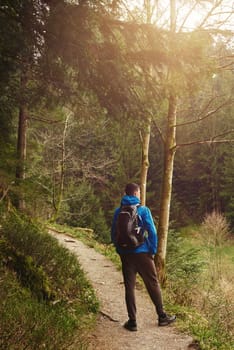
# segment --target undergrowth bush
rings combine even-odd
[[[65,331],[62,326],[68,319],[75,324],[75,319],[72,319],[67,312],[67,315],[62,306],[56,305],[54,306],[39,302],[36,298],[32,298],[30,291],[27,289],[22,287],[13,272],[2,267],[0,273],[1,277],[0,288],[1,305],[0,303],[1,321],[0,320],[1,326],[0,349],[41,349],[45,348],[48,349],[61,348],[61,344],[65,343],[66,344],[71,334],[71,327]],[[53,339],[53,345],[51,340],[51,339]]]
[[[67,348],[75,329],[78,333],[83,343],[82,330],[94,321],[99,306],[93,290],[84,275],[75,256],[58,244],[57,240],[49,235],[36,223],[28,218],[13,213],[3,220],[0,232],[1,237],[0,252],[1,257],[0,272],[0,295],[1,301],[0,312],[1,316],[0,323],[1,336],[0,349],[58,349]]]
[[[198,342],[201,350],[232,350],[234,347],[233,341],[234,331],[234,311],[233,298],[234,290],[233,286],[234,278],[232,263],[227,264],[223,256],[223,249],[227,244],[231,245],[231,241],[227,241],[228,234],[227,225],[224,219],[219,216],[214,218],[214,212],[210,217],[206,216],[204,221],[194,237],[188,232],[187,237],[183,237],[180,233],[170,231],[168,240],[167,261],[168,283],[166,290],[168,301],[172,304],[180,305],[176,311],[179,319],[185,319],[184,328],[188,327],[189,331]]]
[[[230,228],[228,223],[225,217],[220,213],[216,211],[211,212],[213,213],[207,213],[204,218],[202,225],[201,224],[200,234],[203,240],[207,247],[208,246],[213,247],[222,246],[226,240],[227,240],[230,233]]]
[[[177,303],[183,305],[187,305],[191,303],[196,299],[199,292],[197,287],[200,279],[201,273],[204,268],[205,264],[204,258],[199,254],[200,250],[195,247],[185,247],[184,240],[180,233],[175,231],[170,231],[168,237],[167,262],[167,268],[168,280],[167,284],[170,291],[170,297]]]
[[[108,243],[110,240],[109,229],[107,225],[103,209],[102,210],[101,203],[99,197],[95,194],[93,189],[91,185],[86,181],[85,181],[76,186],[70,184],[69,193],[73,195],[67,196],[71,198],[63,205],[66,205],[61,212],[57,221],[58,224],[66,224],[75,227],[88,227],[94,230],[96,238],[99,242]]]
[[[210,342],[216,343],[219,345],[213,345],[214,350],[221,348],[222,341],[225,339],[226,349],[234,349],[234,344],[233,340],[234,334],[234,306],[233,302],[234,288],[234,279],[233,266],[231,269],[226,262],[223,252],[226,244],[231,244],[231,239],[228,243],[228,238],[230,233],[229,224],[222,214],[215,211],[206,215],[199,231],[203,248],[207,257],[207,261],[206,270],[203,275],[203,284],[202,291],[203,301],[201,309],[209,321],[210,328],[214,330],[215,335]]]

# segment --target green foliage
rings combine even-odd
[[[46,218],[51,217],[60,182],[61,158],[61,142],[63,130],[63,106],[68,107],[74,114],[66,140],[64,198],[66,204],[71,194],[70,189],[84,181],[89,183],[102,209],[97,222],[85,222],[97,231],[97,236],[106,241],[107,235],[105,220],[109,225],[111,218],[111,208],[115,206],[127,181],[139,181],[141,144],[138,130],[143,130],[149,114],[153,119],[150,152],[149,191],[153,194],[149,200],[150,206],[158,216],[161,178],[163,167],[163,148],[158,135],[159,128],[165,134],[168,92],[172,85],[180,97],[178,101],[178,124],[192,121],[217,108],[217,113],[197,122],[177,128],[178,143],[194,141],[207,137],[211,139],[218,133],[223,134],[233,126],[233,106],[225,103],[233,88],[232,74],[229,70],[214,72],[213,61],[221,55],[230,57],[232,52],[218,37],[213,46],[209,32],[179,32],[172,48],[168,43],[168,33],[155,27],[131,22],[115,21],[119,14],[116,1],[111,5],[107,2],[86,2],[87,6],[61,1],[55,1],[48,4],[40,1],[14,2],[5,0],[1,6],[0,53],[1,90],[0,105],[1,131],[0,136],[1,156],[0,193],[10,187],[9,197],[13,199],[19,191],[23,191],[29,214]],[[227,143],[214,146],[198,145],[180,149],[176,152],[171,217],[179,225],[201,220],[204,212],[218,209],[225,213],[233,224],[233,199],[232,172],[233,148]],[[15,142],[17,125],[14,121],[21,101],[27,105],[28,119],[26,178],[22,186],[13,188],[16,161]],[[23,90],[20,81],[23,72],[28,77],[26,85]],[[173,82],[168,82],[168,69],[173,69],[175,78]],[[107,6],[109,10],[103,15],[102,6]],[[70,205],[64,205],[64,211],[69,211]],[[150,65],[154,76],[148,75]],[[68,213],[61,213],[61,223],[64,217]]]
[[[13,272],[5,268],[1,264],[0,271],[0,293],[1,301],[0,308],[1,316],[0,325],[1,329],[0,348],[4,349],[21,350],[25,348],[32,350],[35,349],[47,349],[49,350],[65,348],[71,343],[74,332],[80,339],[80,344],[84,343],[82,328],[86,327],[89,328],[93,321],[91,315],[84,314],[77,306],[77,304],[73,304],[73,310],[70,310],[64,303],[51,304],[40,302],[36,299],[32,297],[30,291],[22,288]]]
[[[168,282],[170,293],[178,304],[187,305],[193,301],[196,297],[197,293],[198,292],[194,290],[198,285],[200,278],[201,272],[204,270],[205,264],[204,258],[201,256],[200,251],[197,247],[186,247],[184,238],[182,236],[179,232],[170,231],[168,237],[167,264]]]
[[[70,253],[64,248],[58,245],[56,240],[46,233],[44,229],[27,217],[23,217],[14,212],[5,219],[2,226],[3,235],[10,244],[11,245],[16,248],[18,256],[30,257],[29,259],[33,261],[32,265],[37,266],[39,270],[42,267],[45,273],[49,276],[53,275],[53,280],[50,281],[58,299],[59,298],[66,300],[70,298],[78,298],[85,294],[85,288],[89,288],[89,284],[83,276],[80,269],[75,256]],[[93,305],[89,305],[90,309],[96,310],[96,300],[94,296],[93,301]]]
[[[234,227],[234,192],[233,188],[234,168],[233,145],[230,151],[231,152],[225,152],[224,159],[224,163],[223,180],[221,184],[221,192],[220,194],[221,198],[224,202],[224,207],[226,216],[232,227]]]
[[[232,350],[234,345],[230,334],[226,332],[220,324],[216,323],[216,319],[215,314],[209,316],[209,321],[194,310],[193,312],[191,309],[186,318],[186,323],[190,333],[192,332],[195,342],[199,344],[199,348],[203,350]]]
[[[64,223],[71,226],[78,227],[88,227],[94,230],[96,236],[99,241],[109,242],[110,238],[109,230],[107,226],[99,197],[95,194],[92,187],[88,182],[84,181],[76,186],[70,186],[67,196],[71,195],[71,198],[66,201],[66,207],[64,207],[57,221],[59,223]]]
[[[13,247],[8,244],[5,240],[0,243],[0,250],[4,258],[7,267],[15,271],[19,280],[22,284],[24,286],[30,289],[33,294],[40,300],[54,300],[56,297],[51,288],[51,284],[48,277],[41,266],[37,267],[31,256],[25,256],[21,253],[17,253],[17,250]]]
[[[168,280],[167,287],[165,291],[167,299],[170,303],[177,303],[177,310],[175,306],[170,306],[173,311],[177,313],[179,327],[192,333],[194,338],[198,343],[201,349],[207,350],[232,349],[233,345],[233,332],[234,328],[233,307],[233,262],[227,254],[232,255],[233,245],[231,240],[224,239],[227,226],[223,217],[210,215],[200,227],[192,227],[184,229],[182,234],[170,231],[167,256],[168,264]],[[217,239],[217,230],[221,230],[220,235],[221,240]],[[223,226],[226,230],[222,230]]]
[[[1,256],[1,272],[0,284],[5,288],[0,288],[1,300],[1,328],[3,336],[1,340],[4,348],[21,349],[26,345],[29,349],[44,348],[50,349],[59,348],[69,342],[76,329],[82,338],[82,328],[94,319],[94,315],[98,310],[99,305],[93,290],[84,275],[75,256],[59,245],[57,241],[47,234],[42,227],[28,218],[12,212],[6,218],[2,220],[0,252]]]

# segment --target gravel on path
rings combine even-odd
[[[137,313],[138,332],[130,332],[124,329],[123,325],[127,318],[125,302],[123,281],[121,271],[118,271],[112,262],[104,256],[80,241],[64,234],[58,233],[54,231],[49,231],[53,236],[57,238],[60,243],[76,255],[82,268],[93,287],[100,302],[101,306],[101,310],[95,330],[88,337],[90,341],[88,348],[90,350],[150,350],[154,349],[161,350],[183,350],[192,349],[192,338],[177,331],[174,325],[163,327],[158,327],[157,322],[157,318],[153,304],[144,290],[140,290],[136,289]]]

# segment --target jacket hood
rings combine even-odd
[[[135,205],[140,203],[140,199],[138,197],[130,195],[126,195],[122,197],[121,201],[121,205]]]

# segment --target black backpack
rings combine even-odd
[[[116,222],[115,237],[115,242],[116,246],[125,249],[133,249],[144,243],[144,234],[143,229],[140,228],[138,224],[139,216],[138,218],[137,208],[139,204],[135,205],[125,205],[121,206]]]

